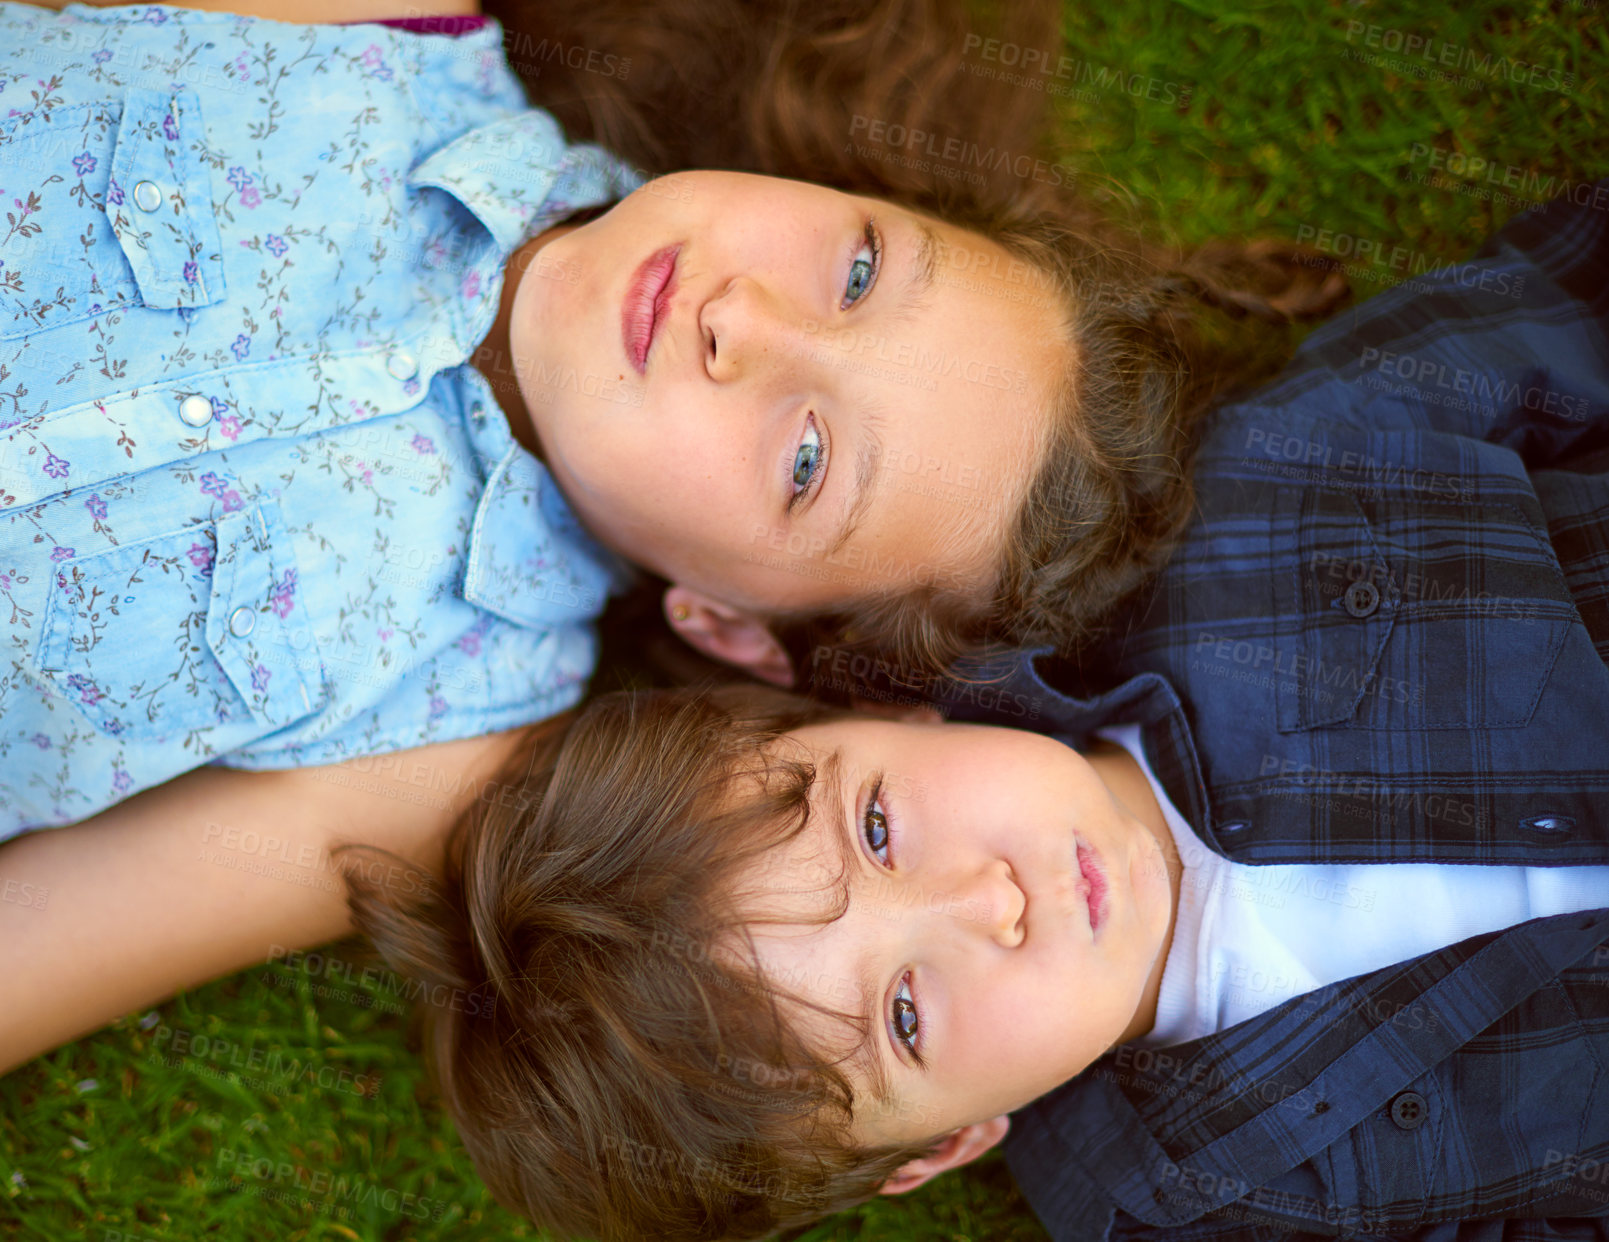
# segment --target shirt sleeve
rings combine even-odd
[[[1609,1242],[1609,1218],[1533,1218],[1529,1217],[1448,1222],[1406,1232],[1395,1231],[1390,1234],[1351,1234],[1360,1239],[1390,1238],[1394,1242]],[[1132,1231],[1118,1227],[1111,1230],[1111,1240],[1144,1239],[1148,1242],[1266,1242],[1309,1242],[1334,1235],[1311,1232],[1295,1232],[1275,1227],[1250,1225],[1244,1216],[1231,1215],[1222,1220],[1206,1219],[1170,1229],[1142,1224]]]

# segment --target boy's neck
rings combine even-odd
[[[510,328],[513,306],[521,277],[530,267],[538,249],[579,225],[561,224],[542,232],[521,245],[510,255],[505,267],[498,314],[488,334],[468,360],[487,380],[508,422],[513,437],[520,445],[540,459],[543,454],[533,421],[518,384],[515,361],[512,353]]]
[[[1100,742],[1085,750],[1085,756],[1122,806],[1152,834],[1161,849],[1169,878],[1171,901],[1167,930],[1133,1019],[1116,1043],[1127,1043],[1150,1032],[1155,1025],[1164,969],[1171,947],[1179,907],[1183,865],[1162,809],[1142,768],[1126,750],[1115,744]]]

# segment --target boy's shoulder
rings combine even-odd
[[[1529,1088],[1534,1082],[1581,1083],[1590,1102],[1609,1049],[1609,1005],[1600,981],[1609,953],[1609,907],[1535,919],[1307,993],[1226,1030],[1165,1049],[1118,1048],[1083,1074],[1015,1114],[1004,1148],[1019,1187],[1054,1236],[1106,1236],[1125,1215],[1154,1228],[1184,1227],[1205,1217],[1288,1225],[1276,1205],[1317,1196],[1367,1231],[1395,1234],[1406,1224],[1521,1214],[1580,1217],[1602,1210],[1582,1200],[1582,1187],[1560,1187],[1559,1155],[1609,1144],[1609,1107],[1560,1108],[1558,1095]],[[1438,1163],[1437,1153],[1453,1148],[1463,1153],[1455,1173]],[[1426,1214],[1432,1185],[1436,1211]]]

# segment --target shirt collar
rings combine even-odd
[[[437,186],[458,198],[490,232],[500,250],[506,255],[528,238],[576,210],[620,199],[642,184],[645,179],[613,155],[592,144],[567,144],[556,120],[544,110],[531,109],[467,132],[431,155],[407,174],[409,186]]]
[[[979,720],[1065,736],[1080,749],[1091,744],[1096,728],[1119,723],[1139,724],[1148,761],[1178,811],[1209,847],[1228,857],[1216,843],[1209,797],[1195,741],[1182,702],[1172,684],[1160,674],[1144,671],[1113,688],[1087,697],[1074,697],[1055,688],[1061,681],[1063,663],[1048,646],[1009,652],[980,667],[937,683],[932,694],[949,716],[962,720]]]
[[[588,622],[600,614],[606,597],[626,589],[633,577],[631,566],[590,537],[575,517],[544,464],[515,441],[485,378],[466,366],[471,392],[464,424],[477,457],[486,473],[486,484],[472,524],[461,596],[467,601],[519,625],[537,628]]]
[[[624,589],[633,576],[629,566],[585,534],[543,464],[516,442],[487,382],[473,367],[464,367],[469,387],[464,425],[487,480],[473,523],[461,596],[468,601],[517,624],[537,627],[586,622],[600,614],[605,596]],[[468,132],[441,148],[409,173],[409,185],[438,187],[457,198],[489,231],[501,263],[518,245],[577,210],[614,201],[636,189],[644,179],[615,157],[591,144],[567,144],[556,120],[544,110],[530,109]],[[482,305],[490,323],[501,286],[500,279],[483,288]]]

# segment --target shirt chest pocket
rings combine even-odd
[[[1278,679],[1279,728],[1283,732],[1320,728],[1387,730],[1506,728],[1526,726],[1547,683],[1574,614],[1544,529],[1514,501],[1471,503],[1440,494],[1397,494],[1328,488],[1284,489],[1274,528],[1296,533],[1295,566],[1273,576],[1275,616],[1300,620]]]
[[[0,123],[0,181],[5,187],[7,224],[0,226],[0,340],[28,336],[121,308],[192,309],[221,301],[225,295],[220,239],[208,169],[201,157],[206,138],[199,100],[193,90],[165,91],[130,88],[121,99],[27,113]],[[80,358],[88,352],[80,341],[73,353]]]
[[[43,623],[37,658],[39,672],[101,732],[132,739],[149,739],[220,726],[250,726],[242,736],[259,736],[306,716],[319,705],[320,664],[289,543],[274,506],[258,505],[177,531],[57,564]]]

